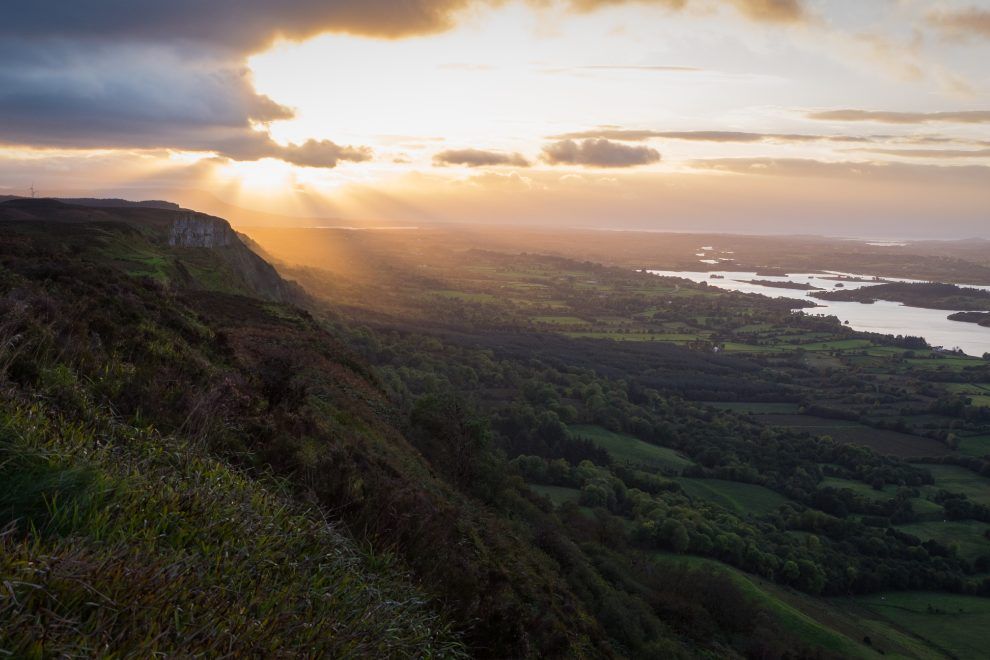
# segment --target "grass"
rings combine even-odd
[[[532,319],[537,322],[552,324],[567,325],[589,325],[589,322],[580,318],[572,316],[537,316]]]
[[[876,658],[878,653],[861,642],[865,634],[876,633],[862,627],[861,622],[841,609],[821,600],[778,586],[734,568],[709,559],[660,553],[653,559],[659,563],[673,563],[727,575],[755,607],[770,612],[776,622],[786,630],[809,645],[823,649],[838,657],[847,658]],[[898,640],[898,634],[878,635],[874,647],[878,646],[877,641],[888,649],[907,655],[910,646]],[[935,654],[925,655],[923,651],[914,657],[942,657]]]
[[[7,523],[0,533],[0,657],[95,657],[110,652],[114,657],[191,656],[352,656],[462,655],[462,648],[417,590],[400,577],[387,557],[363,553],[327,520],[281,495],[278,484],[255,480],[184,442],[100,416],[83,426],[50,417],[39,403],[26,407],[5,406],[0,422],[0,513]]]
[[[896,495],[897,487],[892,484],[885,485],[883,489],[878,491],[871,486],[861,482],[833,477],[825,477],[819,484],[820,487],[829,487],[839,489],[848,489],[862,496],[877,500],[888,500],[892,498]]]
[[[761,516],[772,512],[789,501],[786,497],[759,485],[723,480],[679,477],[675,480],[689,496],[718,504],[737,513]]]
[[[437,290],[432,292],[432,295],[445,298],[457,299],[470,302],[492,302],[496,301],[495,296],[485,293],[476,293],[451,290]]]
[[[990,525],[973,521],[940,521],[933,521],[907,524],[898,526],[901,531],[914,535],[923,540],[934,540],[948,547],[955,547],[960,557],[971,561],[981,556],[990,556],[990,540],[984,535],[990,529]]]
[[[671,472],[679,472],[686,467],[693,465],[691,461],[674,450],[669,448],[656,446],[642,441],[630,435],[610,431],[602,427],[593,425],[571,425],[568,430],[572,436],[586,438],[607,451],[615,461],[627,464],[660,469]]]
[[[806,415],[770,415],[760,418],[764,423],[805,431],[814,435],[828,435],[838,442],[866,446],[880,453],[906,458],[925,456],[936,456],[948,453],[946,446],[934,439],[888,430],[876,429],[857,422]]]
[[[580,497],[581,492],[579,489],[566,487],[534,484],[529,484],[529,488],[534,492],[550,499],[556,505],[560,505],[566,502],[572,502],[577,503]]]
[[[961,454],[981,458],[986,455],[990,455],[990,435],[981,435],[962,438],[958,450]]]
[[[974,502],[990,506],[990,480],[975,473],[965,468],[951,465],[939,465],[917,464],[916,467],[927,470],[931,473],[935,480],[935,486],[948,491],[965,495]]]
[[[757,414],[798,414],[799,405],[795,403],[781,402],[703,402],[706,404],[720,409]]]
[[[947,656],[961,658],[974,658],[985,657],[990,639],[990,599],[968,596],[928,592],[903,592],[864,596],[836,601],[843,605],[851,605],[874,619],[890,623],[902,630],[927,642]]]
[[[819,483],[820,487],[828,487],[851,490],[861,496],[879,501],[886,501],[895,497],[898,489],[895,485],[889,484],[885,485],[883,489],[878,491],[871,486],[861,482],[832,477],[826,477]],[[936,503],[922,497],[914,497],[910,500],[913,510],[918,514],[927,518],[941,518],[944,512],[941,506]]]

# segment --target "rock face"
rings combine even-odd
[[[206,248],[229,247],[235,240],[235,234],[226,221],[208,216],[189,213],[183,217],[177,218],[172,225],[169,237],[169,245],[175,247],[199,247]]]

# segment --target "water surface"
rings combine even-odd
[[[990,350],[990,329],[974,324],[947,320],[953,310],[936,310],[913,307],[890,301],[879,301],[870,305],[856,302],[821,300],[807,296],[815,291],[779,288],[750,283],[745,280],[804,283],[826,290],[856,289],[879,284],[872,281],[858,282],[844,279],[838,288],[836,280],[826,278],[842,275],[870,280],[869,276],[847,273],[789,274],[785,276],[758,275],[754,272],[728,271],[669,271],[649,270],[650,273],[662,276],[679,277],[725,289],[774,297],[784,297],[812,301],[821,307],[803,309],[806,314],[833,315],[853,329],[884,334],[917,336],[924,337],[930,345],[953,349],[957,348],[970,355],[981,356]],[[885,281],[914,282],[919,280],[885,277]],[[990,290],[988,286],[963,285],[972,288]],[[713,279],[712,274],[723,277]]]

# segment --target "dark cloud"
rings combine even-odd
[[[508,153],[475,149],[461,149],[459,150],[445,150],[434,155],[433,159],[434,165],[461,165],[470,167],[493,166],[505,166],[526,167],[530,165],[527,159],[519,153]]]
[[[836,110],[812,112],[807,115],[810,119],[837,121],[868,121],[899,124],[916,124],[940,122],[947,123],[990,123],[990,110],[957,111],[937,112],[914,112],[876,111],[853,109],[840,109]]]
[[[79,39],[122,42],[198,43],[239,52],[251,52],[262,49],[276,38],[302,39],[324,32],[341,32],[380,37],[398,37],[439,31],[450,27],[455,12],[470,4],[470,0],[279,0],[169,0],[97,0],[82,2],[59,0],[20,1],[6,8],[0,26],[0,37]]]
[[[45,21],[33,21],[36,4],[23,3],[0,28],[0,142],[47,147],[169,149],[216,152],[224,157],[246,161],[271,156],[307,167],[335,167],[341,160],[358,161],[370,159],[370,150],[359,147],[342,147],[330,141],[311,140],[299,145],[281,145],[274,142],[265,128],[269,122],[291,118],[293,111],[256,92],[241,53],[229,52],[235,41],[220,39],[218,44],[197,41],[198,33],[177,27],[175,33],[150,34],[161,39],[137,43],[135,34],[115,40],[113,30],[122,28],[140,2],[119,7],[121,15],[107,24],[90,24],[90,14],[76,24],[64,18],[83,11],[71,4]],[[85,10],[99,17],[110,3],[89,3]],[[153,29],[154,21],[142,15],[136,33]],[[219,3],[194,3],[209,14]],[[25,33],[9,36],[15,25]],[[189,19],[194,29],[200,23]],[[158,10],[148,9],[153,18]],[[189,10],[184,2],[178,9]]]
[[[975,37],[990,38],[990,9],[983,9],[975,7],[951,11],[936,11],[929,14],[928,19],[929,23],[938,29],[947,36],[960,37]]]
[[[990,167],[977,165],[951,166],[871,161],[859,162],[851,161],[835,162],[810,159],[742,158],[719,158],[690,161],[689,165],[697,169],[755,175],[789,177],[843,178],[859,180],[871,179],[880,180],[956,183],[961,184],[990,184]]]
[[[848,136],[835,136],[764,133],[729,131],[664,131],[612,128],[603,128],[562,134],[548,138],[557,140],[592,139],[596,138],[621,141],[644,141],[658,138],[710,142],[802,142],[825,141],[848,142],[865,142],[872,141],[872,137]]]
[[[76,45],[7,44],[0,51],[0,135],[1,141],[48,146],[87,147],[169,147],[210,151],[224,144],[258,140],[251,124],[290,118],[292,111],[255,92],[245,68],[225,62],[206,69],[196,56],[180,55],[170,49],[131,46],[86,49]]]
[[[550,164],[576,165],[613,168],[638,166],[658,162],[661,158],[660,153],[654,149],[643,146],[631,146],[604,139],[585,139],[578,142],[568,139],[559,141],[544,147],[542,155],[543,160]]]

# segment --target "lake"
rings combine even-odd
[[[708,271],[703,272],[648,270],[654,275],[683,278],[728,290],[813,301],[821,307],[804,309],[806,314],[833,315],[853,329],[884,334],[922,336],[933,346],[941,346],[949,349],[958,348],[970,355],[981,356],[990,350],[990,329],[973,324],[947,320],[951,310],[936,310],[912,307],[889,301],[878,301],[872,305],[854,302],[821,300],[807,297],[811,291],[764,286],[740,280],[760,280],[808,284],[826,290],[835,290],[837,282],[828,278],[840,275],[869,279],[869,276],[846,273],[789,274],[785,276],[758,275],[754,272],[728,271]],[[843,289],[856,289],[877,284],[871,281],[861,282],[842,280]],[[911,282],[916,280],[885,277],[886,281]],[[990,287],[983,286],[961,285],[986,290]],[[712,274],[723,277],[713,279]]]

